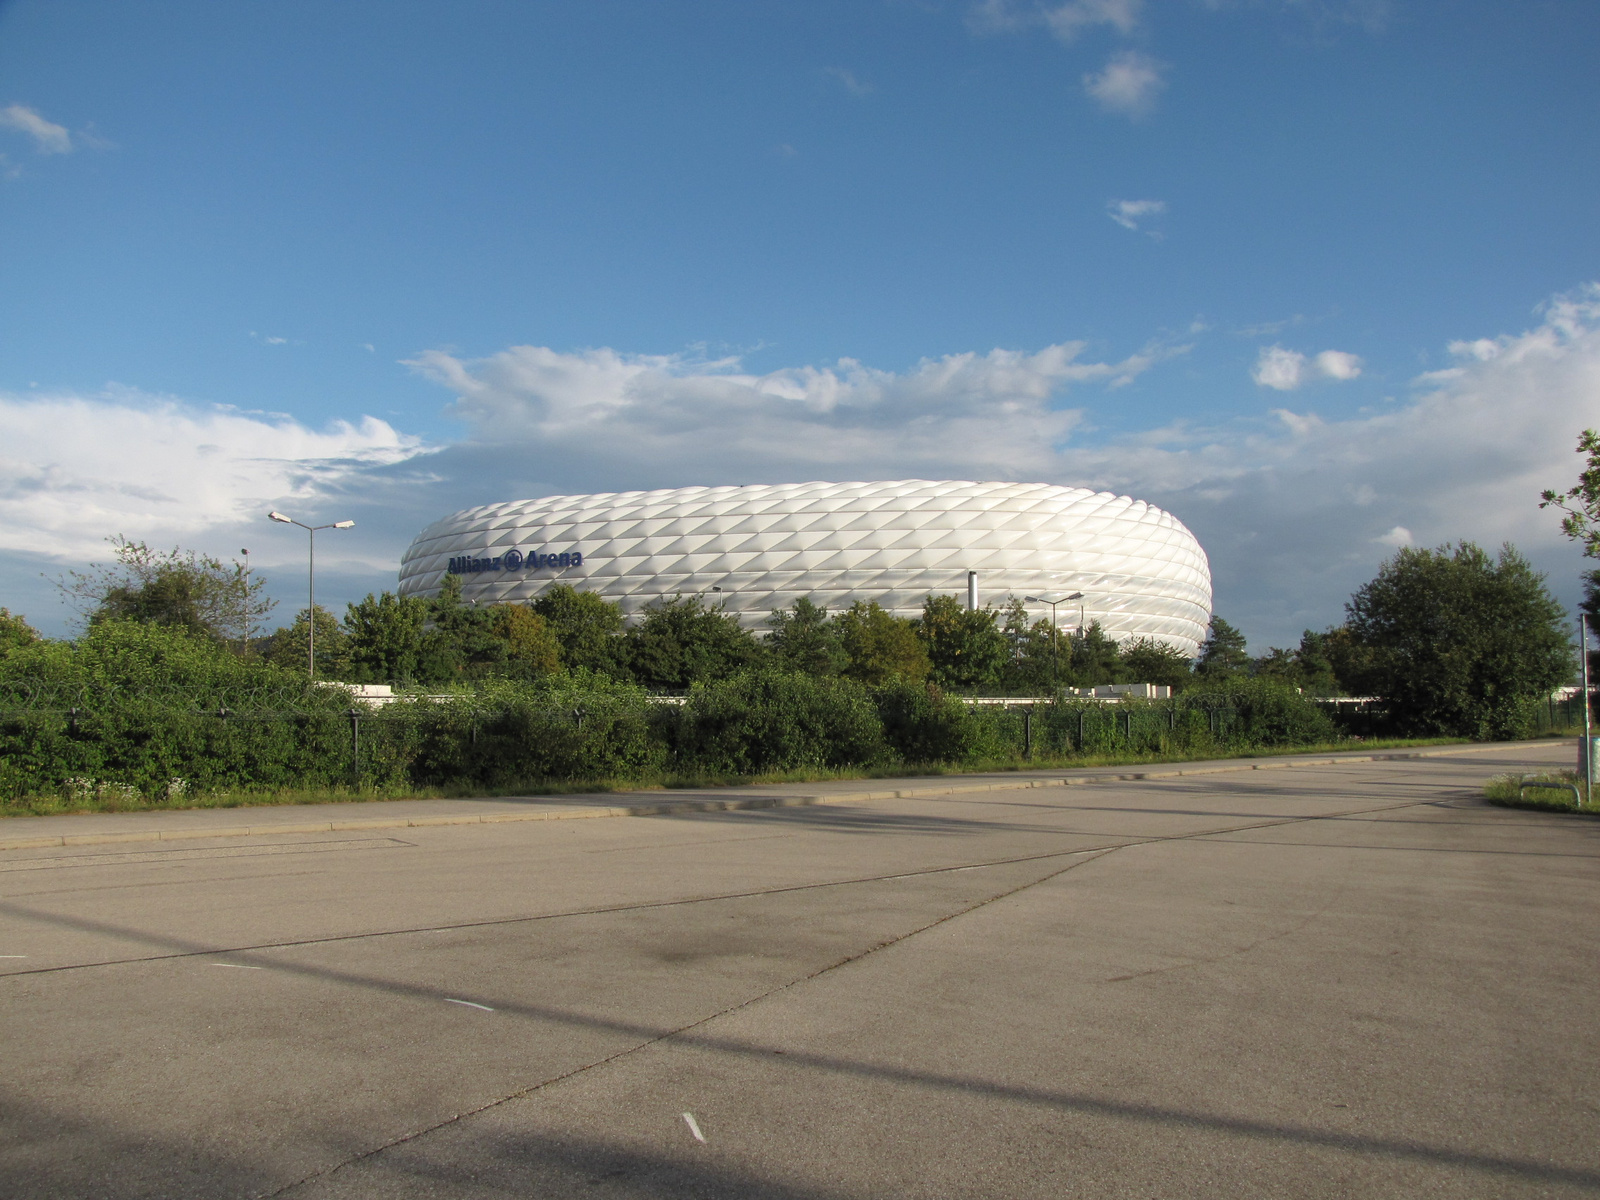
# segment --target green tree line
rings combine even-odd
[[[1308,695],[1373,697],[1392,733],[1503,738],[1527,731],[1550,691],[1572,679],[1575,658],[1564,615],[1539,574],[1509,545],[1493,556],[1472,543],[1400,550],[1348,601],[1343,625],[1304,633],[1298,647],[1251,656],[1242,633],[1217,615],[1196,659],[1148,637],[1116,643],[1097,623],[1068,632],[1031,617],[1021,601],[971,611],[954,595],[929,595],[918,617],[901,618],[868,599],[831,613],[806,598],[772,614],[761,637],[703,595],[680,596],[652,603],[633,623],[603,597],[559,583],[530,603],[477,605],[463,599],[460,578],[448,575],[435,598],[374,594],[348,606],[343,621],[319,608],[264,636],[247,632],[267,611],[260,577],[186,551],[163,552],[117,537],[117,563],[70,577],[61,587],[80,605],[91,631],[107,623],[132,622],[176,628],[238,656],[292,674],[306,672],[307,621],[316,620],[318,678],[355,683],[387,683],[434,691],[498,681],[539,681],[578,672],[659,693],[685,692],[761,669],[876,687],[904,683],[966,694],[1037,696],[1110,683],[1150,683],[1203,692],[1249,678]],[[25,622],[0,610],[0,656],[38,638]]]

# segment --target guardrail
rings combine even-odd
[[[1565,783],[1545,780],[1543,781],[1531,780],[1525,777],[1519,782],[1519,799],[1523,796],[1527,790],[1531,788],[1535,789],[1539,788],[1555,790],[1566,790],[1572,793],[1575,808],[1581,809],[1583,803],[1578,786],[1574,783]]]

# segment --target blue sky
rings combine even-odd
[[[416,530],[454,507],[549,492],[824,478],[1028,478],[1126,491],[1171,509],[1212,553],[1218,607],[1262,649],[1339,620],[1343,601],[1401,543],[1515,539],[1570,599],[1581,562],[1535,499],[1576,474],[1575,434],[1600,420],[1600,81],[1600,7],[1582,0],[1440,3],[1411,0],[928,0],[383,4],[9,2],[0,11],[0,602],[58,633],[70,618],[41,577],[93,558],[109,533],[228,554],[247,544],[290,609],[302,548],[259,517],[269,507],[359,526],[326,551],[324,599],[337,604],[392,584],[399,554]]]

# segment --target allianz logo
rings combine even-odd
[[[555,553],[533,552],[525,554],[518,549],[511,549],[498,556],[491,557],[457,556],[449,559],[447,570],[450,574],[463,575],[489,571],[554,570],[583,566],[583,554],[577,551]]]

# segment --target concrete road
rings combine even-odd
[[[765,1197],[781,1200],[907,1197],[1573,1196],[1600,1193],[1599,821],[1488,808],[1475,797],[1488,774],[1562,762],[1569,751],[1525,748],[1497,753],[810,808],[162,843],[160,849],[13,850],[0,856],[0,1196],[11,1197]]]

